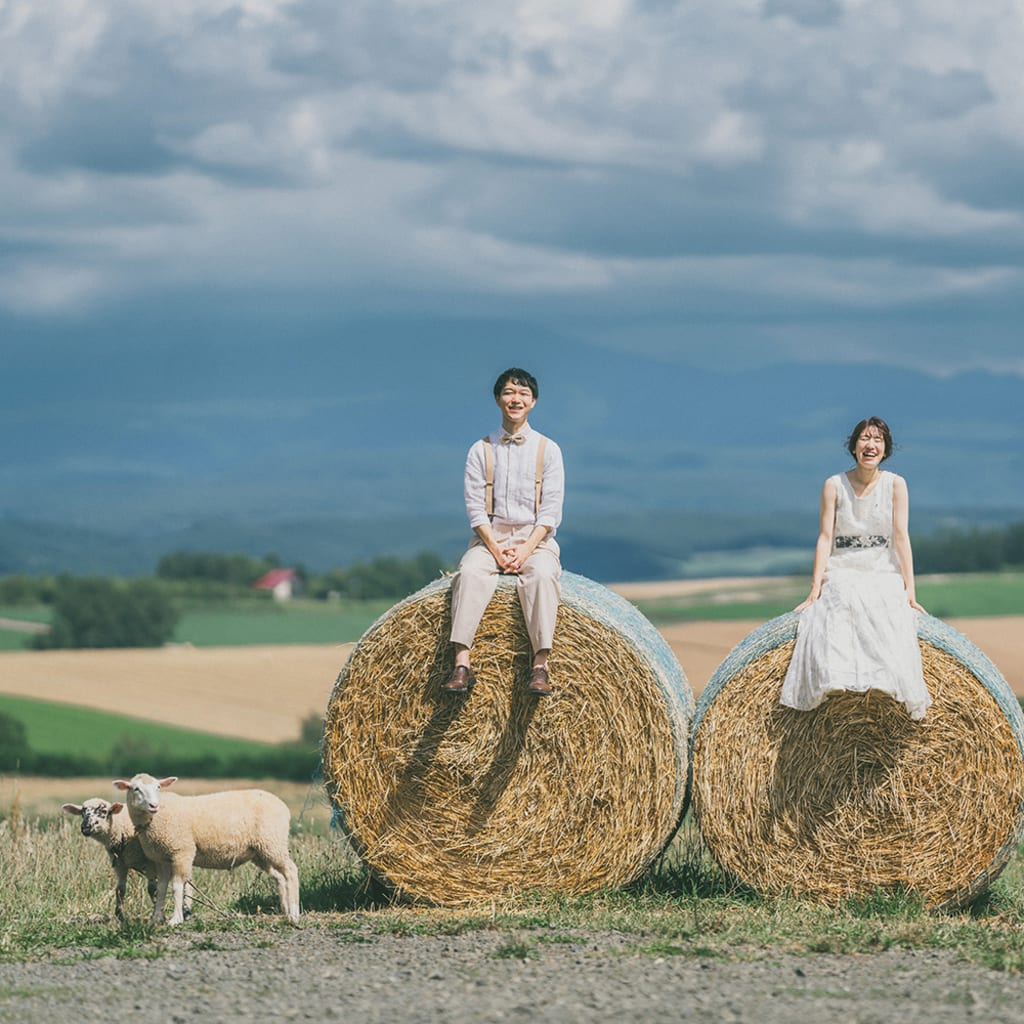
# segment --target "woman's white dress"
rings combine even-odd
[[[897,555],[893,547],[893,474],[884,470],[870,492],[858,498],[845,472],[832,477],[837,495],[833,544],[820,597],[800,614],[796,645],[782,688],[781,704],[803,711],[816,708],[831,692],[881,690],[905,704],[912,719],[922,719],[931,701],[924,679],[914,611],[907,598]]]

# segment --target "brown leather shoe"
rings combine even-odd
[[[549,679],[549,674],[546,668],[540,667],[535,667],[529,680],[527,686],[528,693],[537,696],[546,696],[551,695],[552,689]]]
[[[476,680],[472,670],[468,666],[458,665],[453,670],[448,680],[442,686],[442,692],[456,694],[468,694],[476,684]]]

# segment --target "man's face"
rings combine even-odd
[[[529,386],[509,381],[504,386],[497,398],[497,403],[502,413],[503,421],[507,426],[518,428],[525,422],[536,401]]]

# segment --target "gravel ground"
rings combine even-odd
[[[821,1024],[1009,1022],[1024,1021],[1024,977],[960,963],[944,952],[892,952],[869,956],[759,954],[741,961],[634,953],[643,938],[611,933],[576,936],[576,942],[542,942],[540,933],[518,936],[481,932],[457,936],[393,937],[317,926],[259,934],[188,932],[187,927],[162,939],[164,954],[156,959],[101,959],[0,965],[0,1022],[33,1022],[130,1020],[135,1024],[175,1024],[243,1020],[399,1022],[462,1024],[485,1022],[746,1022],[790,1024],[802,1019]],[[537,956],[523,961],[495,955],[514,938],[522,939]]]

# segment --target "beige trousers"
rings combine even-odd
[[[517,575],[517,590],[533,652],[551,649],[560,595],[560,572],[559,547],[553,538],[549,537],[538,545]],[[452,624],[450,640],[471,649],[481,619],[495,591],[500,573],[493,555],[475,534],[461,560],[451,586]],[[533,529],[533,524],[517,527],[495,525],[491,529],[500,547],[508,542],[523,543]]]

